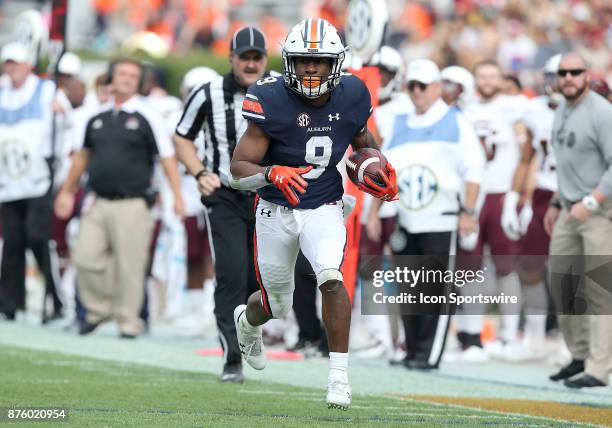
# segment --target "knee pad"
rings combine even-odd
[[[284,318],[289,313],[292,308],[293,297],[293,293],[278,293],[272,292],[267,294],[268,302],[272,313],[271,314],[273,318],[278,319]]]
[[[317,286],[319,287],[326,282],[331,280],[335,280],[343,283],[343,276],[341,272],[337,269],[326,269],[316,274],[317,280]]]

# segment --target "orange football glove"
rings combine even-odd
[[[265,177],[267,181],[271,183],[281,191],[289,203],[293,206],[297,205],[300,200],[296,192],[304,194],[308,185],[305,179],[300,176],[312,170],[313,166],[309,166],[300,168],[296,168],[285,166],[274,165],[266,169]]]
[[[387,174],[381,168],[378,173],[385,185],[380,186],[367,176],[364,177],[365,184],[361,184],[357,187],[363,191],[372,195],[375,197],[384,201],[391,201],[398,200],[397,193],[398,195],[398,188],[396,174],[395,170],[390,163],[387,163]]]

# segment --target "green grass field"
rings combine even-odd
[[[71,415],[66,423],[54,423],[53,426],[102,427],[293,427],[316,426],[452,426],[576,426],[548,419],[501,413],[387,397],[356,395],[349,411],[328,410],[324,403],[324,391],[283,385],[248,381],[242,385],[222,384],[213,375],[164,369],[134,364],[126,364],[12,347],[1,347],[0,352],[0,407],[14,406],[25,407],[67,407]],[[28,426],[23,423],[14,423],[13,426]],[[32,423],[28,425],[40,427],[41,423]]]

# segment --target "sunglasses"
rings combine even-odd
[[[414,91],[414,90],[417,86],[420,90],[421,91],[425,91],[428,85],[424,83],[416,81],[411,81],[408,83],[408,87],[409,91]]]
[[[556,74],[560,77],[565,77],[569,74],[574,77],[578,76],[585,72],[585,69],[559,69]]]

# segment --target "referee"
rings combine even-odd
[[[187,101],[183,114],[177,126],[174,138],[178,158],[197,181],[203,204],[207,207],[209,224],[212,235],[212,250],[216,276],[215,301],[215,312],[221,345],[224,350],[224,365],[221,382],[243,382],[241,357],[233,317],[233,311],[235,307],[246,302],[248,296],[258,289],[253,262],[253,237],[255,220],[253,210],[255,193],[238,191],[230,188],[228,178],[230,161],[237,142],[248,126],[241,113],[241,106],[248,87],[264,76],[267,64],[266,42],[263,33],[255,27],[249,26],[240,29],[232,36],[230,47],[231,72],[218,77],[194,90]],[[201,130],[205,135],[205,159],[200,161],[193,143]]]

